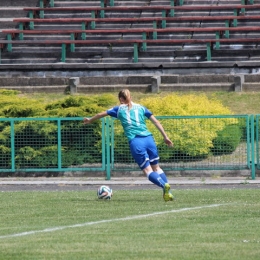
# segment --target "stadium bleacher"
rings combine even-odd
[[[221,0],[215,1],[199,0],[175,1],[171,0],[149,1],[140,0],[132,1],[103,1],[66,1],[46,0],[14,1],[3,0],[5,6],[0,8],[0,14],[3,13],[0,23],[0,75],[11,69],[19,70],[19,65],[28,75],[30,68],[36,71],[37,65],[42,75],[42,70],[59,70],[64,68],[68,71],[78,69],[81,73],[102,75],[109,74],[145,74],[182,73],[186,74],[193,73],[247,73],[252,70],[257,71],[260,58],[259,44],[260,40],[260,0],[251,1],[235,0],[226,2]],[[66,71],[66,75],[78,75]]]

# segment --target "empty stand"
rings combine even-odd
[[[244,61],[257,60],[259,56],[260,14],[259,16],[260,5],[255,1],[231,1],[227,2],[215,1],[138,1],[47,1],[39,0],[37,6],[26,6],[21,9],[28,14],[28,18],[13,18],[14,29],[2,29],[0,42],[2,49],[1,64],[36,63],[57,63],[61,62],[74,63],[102,63],[107,64],[124,63],[128,64],[137,62],[145,64],[157,62],[164,63],[219,61]]]

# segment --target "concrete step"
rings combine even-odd
[[[14,6],[32,7],[37,6],[38,2],[38,0],[1,0],[1,6],[4,7],[16,7]]]
[[[18,25],[17,24],[13,22],[13,18],[0,18],[0,30],[3,29],[7,29],[14,28]]]
[[[160,76],[161,82],[159,85],[159,91],[235,91],[235,77],[239,77],[237,75],[223,74],[190,74],[182,75],[164,74]],[[137,74],[121,76],[83,76],[79,76],[78,92],[83,93],[109,91],[114,92],[124,88],[128,88],[140,92],[144,92],[151,91],[152,79],[155,73],[145,74]],[[22,92],[63,92],[69,87],[69,78],[76,75],[71,72],[66,74],[66,77],[63,71],[60,75],[45,71],[44,73],[36,75],[26,76],[18,76],[18,74],[9,77],[5,76],[0,77],[0,84],[1,88],[18,90]],[[260,75],[251,75],[243,75],[244,79],[242,82],[242,91],[260,91],[260,83],[256,82]]]
[[[260,83],[258,82],[251,82],[249,83],[243,83],[242,87],[242,91],[249,92],[249,91],[252,92],[259,92],[260,90]]]
[[[127,88],[131,90],[129,91],[142,92],[144,93],[152,91],[151,90],[151,85],[149,84],[134,84],[130,85],[120,84],[115,84],[111,85],[79,85],[77,88],[77,92],[80,93],[89,93],[108,92],[117,92],[121,90]]]
[[[123,46],[92,46],[84,47],[76,46],[75,52],[67,51],[67,57],[66,62],[86,62],[122,63],[133,63],[133,46]],[[181,46],[164,46],[163,48],[160,46],[148,46],[146,51],[139,51],[139,62],[149,62],[153,63],[155,60],[159,62],[192,62],[205,61],[207,60],[206,53],[206,49],[205,45],[197,46],[194,49],[194,45],[185,45]],[[26,47],[24,46],[18,47],[20,46],[13,47],[13,52],[2,52],[2,63],[7,64],[8,62],[15,63],[27,62],[30,63],[40,63],[53,61],[54,62],[60,62],[61,56],[61,46],[50,46],[34,47],[30,46]],[[253,47],[242,50],[236,47],[235,45],[233,49],[228,46],[229,48],[221,46],[220,50],[212,50],[212,61],[230,61],[257,60],[260,55],[260,50]]]
[[[162,75],[161,78],[161,83],[164,84],[170,84],[174,83],[178,84],[179,83],[183,84],[204,83],[216,83],[214,82],[223,83],[233,83],[234,81],[234,75],[226,74],[220,74],[222,75],[214,74],[210,74],[200,75],[196,74],[194,75]]]
[[[63,77],[0,77],[0,86],[5,87],[23,87],[30,86],[34,87],[45,86],[67,86],[69,83],[69,78]]]
[[[181,84],[185,85],[194,84],[233,84],[235,79],[236,75],[226,74],[215,74],[189,74],[185,75],[173,74],[166,74],[160,75],[161,81],[161,85],[176,85]],[[99,86],[108,85],[147,85],[151,84],[154,73],[146,74],[137,74],[118,76],[117,75],[111,76],[86,76],[82,75],[78,78],[80,78],[80,85],[90,86],[95,85]],[[30,85],[35,86],[62,85],[68,85],[70,76],[57,75],[54,77],[50,71],[50,73],[46,72],[43,77],[37,76],[9,76],[0,77],[0,85],[5,86],[26,86]],[[260,83],[256,80],[260,78],[260,75],[252,74],[244,75],[244,84],[260,84]]]
[[[65,18],[91,18],[91,12],[78,12],[74,11],[66,12],[51,12],[45,11],[44,14],[44,18],[47,19]]]
[[[180,91],[184,92],[197,91],[234,91],[234,84],[224,83],[214,83],[208,84],[161,84],[159,89],[162,91],[169,91],[173,92]],[[110,92],[114,93],[119,91],[122,89],[127,88],[131,91],[141,92],[146,93],[151,91],[151,85],[149,84],[128,85],[120,84],[115,84],[111,85],[81,85],[77,86],[77,93],[93,93]],[[68,85],[63,85],[39,86],[1,86],[1,88],[13,90],[17,90],[23,93],[33,93],[37,92],[50,93],[64,93],[68,89]],[[258,88],[247,88],[244,83],[243,87],[243,91],[260,91],[260,87],[258,84]]]
[[[56,52],[48,52],[44,51],[40,52],[32,50],[29,50],[31,51],[27,53],[25,52],[18,52],[20,51],[10,53],[6,52],[2,52],[1,64],[32,64],[51,63],[55,63],[60,62],[61,58],[61,54],[60,50]]]
[[[166,6],[170,4],[169,0],[151,0],[149,1],[151,6],[161,5],[159,6],[163,5],[167,5]]]
[[[150,3],[150,1],[148,0],[139,0],[141,1],[136,0],[132,1],[128,0],[124,1],[118,0],[120,1],[115,0],[114,3],[115,6],[142,6],[149,5]]]
[[[146,76],[134,75],[132,76],[124,76],[118,77],[120,76],[94,77],[83,77],[85,76],[80,77],[80,86],[84,85],[89,87],[96,86],[100,88],[105,86],[118,85],[124,85],[136,87],[139,86],[144,85],[146,86],[151,84],[151,76]],[[50,86],[54,85],[59,86],[59,85],[64,86],[69,86],[69,77],[48,76],[46,77],[0,77],[0,86],[11,87],[42,86]]]
[[[218,4],[221,5],[225,5],[229,4],[229,5],[233,4],[236,5],[234,4],[238,5],[242,3],[241,2],[240,0],[231,0],[227,1],[223,0],[218,0]]]
[[[58,24],[53,24],[47,23],[43,24],[43,23],[41,24],[35,24],[34,29],[37,30],[68,30],[74,29],[81,30],[82,28],[82,27],[81,23],[74,23]]]
[[[17,18],[26,17],[28,13],[29,12],[27,12],[22,9],[24,8],[19,6],[11,7],[7,7],[3,6],[5,7],[0,7],[0,15],[1,19],[4,18]]]
[[[94,93],[113,92],[117,92],[125,88],[127,88],[131,90],[129,91],[144,92],[142,93],[150,92],[151,86],[146,84],[138,85],[128,85],[120,84],[118,85],[87,85],[79,85],[77,88],[77,93]],[[68,85],[53,85],[49,86],[5,86],[7,87],[1,86],[0,88],[8,89],[13,90],[17,90],[23,93],[66,93],[64,92],[68,90]]]
[[[260,75],[258,74],[252,74],[250,75],[244,75],[244,78],[245,82],[252,83],[259,83],[260,81]]]
[[[189,83],[183,84],[185,83],[180,83],[178,84],[161,84],[160,86],[160,90],[163,91],[207,91],[234,91],[234,83]]]
[[[65,0],[61,1],[57,1],[55,0],[54,5],[54,7],[68,7],[85,6],[99,6],[100,8],[100,1],[63,1]]]
[[[239,0],[232,0],[228,1],[222,0],[185,0],[185,5],[223,5],[227,4],[225,5],[237,4],[237,5],[241,4],[241,1]]]

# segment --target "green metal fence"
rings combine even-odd
[[[251,142],[250,117],[246,115],[230,116],[187,116],[183,117],[179,116],[174,117],[166,116],[157,117],[160,121],[174,144],[174,148],[169,148],[164,144],[159,132],[150,127],[152,131],[159,149],[160,159],[160,165],[166,170],[221,170],[230,170],[251,169]],[[111,142],[112,146],[111,163],[111,170],[120,171],[139,170],[132,159],[129,151],[127,141],[123,138],[121,126],[117,120],[113,120],[111,124]]]
[[[83,125],[81,118],[0,118],[0,172],[30,172],[93,171],[104,171],[107,179],[111,178],[111,171],[140,171],[131,156],[128,145],[119,121],[111,118],[106,117],[90,125]],[[259,148],[258,144],[259,134],[259,114],[255,117],[247,115],[228,115],[226,116],[163,116],[157,117],[164,127],[170,138],[174,143],[174,147],[170,148],[165,145],[159,131],[148,121],[148,127],[153,134],[159,150],[161,166],[167,171],[198,170],[234,170],[251,169],[251,178],[255,180],[255,167],[259,169]]]
[[[1,155],[0,160],[0,171],[3,172],[62,171],[105,171],[105,161],[106,155],[101,151],[105,151],[105,126],[104,121],[99,122],[98,131],[96,131],[97,127],[95,124],[91,126],[85,127],[82,123],[82,118],[12,118],[6,119],[0,118],[0,151]]]

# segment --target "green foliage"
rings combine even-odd
[[[230,110],[222,105],[220,101],[214,98],[210,99],[204,94],[194,95],[196,94],[179,95],[175,94],[171,94],[164,97],[157,97],[145,98],[140,101],[143,105],[152,110],[156,116],[161,116],[159,115],[166,116],[168,115],[173,116],[185,116],[214,115],[219,115],[232,114]]]
[[[69,108],[59,109],[55,109],[48,111],[47,115],[50,117],[84,117],[86,114],[82,107],[70,107]]]
[[[237,133],[236,138],[223,138],[222,129],[239,129],[237,118],[227,118],[223,117],[213,118],[208,118],[207,115],[222,115],[233,114],[227,108],[223,107],[219,101],[213,98],[210,100],[205,94],[197,95],[180,95],[172,94],[163,98],[159,97],[145,98],[140,102],[154,113],[154,115],[173,116],[187,116],[187,118],[179,118],[175,119],[163,118],[159,119],[166,131],[169,137],[174,143],[174,148],[168,148],[165,144],[163,138],[157,128],[148,120],[147,123],[148,129],[153,133],[160,153],[161,162],[174,161],[179,161],[200,160],[205,158],[213,152],[223,153],[223,149],[219,145],[225,146],[229,153],[235,150],[241,138],[241,131]],[[114,134],[115,136],[115,160],[119,162],[131,162],[131,157],[129,151],[124,144],[124,137],[122,128],[115,128]],[[190,116],[198,116],[196,117],[189,117]],[[220,134],[220,139],[217,138]]]
[[[215,140],[220,132],[228,125],[235,125],[238,123],[237,119],[220,118],[216,119],[212,118],[200,117],[206,115],[220,115],[231,114],[231,112],[226,108],[216,99],[208,99],[205,94],[197,95],[190,94],[188,95],[179,95],[174,94],[161,98],[151,98],[143,99],[142,103],[156,115],[192,116],[199,116],[196,118],[185,118],[161,120],[162,123],[169,137],[174,143],[174,149],[165,149],[165,145],[163,140],[157,129],[153,125],[149,120],[148,127],[154,135],[159,149],[164,150],[163,155],[163,160],[167,161],[168,159],[175,160],[189,158],[203,158],[209,155],[214,146],[213,140]],[[232,144],[233,150],[236,149]]]
[[[242,132],[238,125],[227,125],[223,130],[219,131],[217,136],[213,141],[213,146],[211,150],[214,155],[219,155],[232,153],[237,147],[240,142],[240,140],[242,136]]]
[[[110,94],[85,96],[67,96],[61,100],[50,102],[47,104],[40,99],[35,100],[20,96],[18,91],[0,90],[0,117],[6,118],[35,117],[83,117],[89,115],[93,115],[115,104],[117,101],[116,97]],[[16,168],[50,168],[58,166],[57,127],[57,121],[40,121],[35,120],[16,122],[14,130],[15,136],[14,140],[15,154],[15,162]],[[62,167],[69,167],[75,165],[81,165],[85,163],[95,163],[100,162],[102,152],[101,145],[101,128],[100,123],[96,123],[90,126],[85,127],[81,121],[74,122],[70,121],[66,122],[62,121],[61,132]],[[9,122],[0,122],[0,154],[3,159],[0,163],[0,167],[10,167],[11,126]],[[84,133],[83,138],[81,134],[76,133]]]
[[[47,121],[23,121],[15,125],[15,132],[16,162],[16,167],[19,168],[47,168],[58,167],[58,150],[57,121]],[[86,135],[79,134],[84,132],[86,126],[83,125],[81,121],[62,121],[60,136],[61,135],[62,167],[69,167],[73,165],[81,165],[87,162],[89,163],[100,162],[100,155],[102,151],[98,147],[92,146],[99,140],[100,136],[98,133],[94,133],[96,125],[88,127]],[[9,136],[10,129],[7,128],[2,136]]]
[[[10,168],[11,164],[11,148],[3,145],[0,145],[0,167],[3,168]]]
[[[49,117],[47,116],[56,117],[80,117],[88,115],[93,115],[97,113],[107,109],[108,107],[116,104],[117,100],[115,96],[111,94],[93,95],[89,96],[85,95],[77,96],[67,96],[61,100],[50,102],[46,104],[43,100],[39,99],[36,100],[27,98],[22,96],[19,96],[17,91],[6,90],[2,89],[0,92],[0,117]]]
[[[0,116],[3,117],[31,117],[40,116],[45,113],[44,112],[44,107],[42,103],[38,101],[34,100],[29,100],[23,97],[20,97],[12,95],[0,95]]]
[[[3,110],[2,108],[2,112],[5,117],[34,117],[42,115],[44,112],[44,110],[42,106],[41,105],[29,104],[16,104],[14,105],[6,106]]]
[[[11,96],[15,96],[19,94],[20,92],[17,90],[12,90],[4,89],[0,89],[0,95]]]
[[[116,102],[116,100],[114,96],[110,94],[94,96],[70,96],[58,101],[55,101],[48,104],[45,107],[46,110],[48,115],[52,116],[61,117],[79,117],[89,115],[93,115],[97,113],[107,109],[108,106],[113,106]]]
[[[132,161],[133,160],[132,158],[127,139],[124,133],[121,128],[120,126],[119,128],[115,128],[115,131],[116,135],[114,141],[114,149],[115,147],[114,154],[114,158],[116,162],[121,163],[128,163]],[[115,122],[115,127],[117,124],[119,122]]]
[[[84,106],[86,99],[85,97],[73,96],[68,96],[61,100],[55,101],[51,103],[46,105],[46,110],[50,110],[60,108],[78,107]]]
[[[41,156],[41,153],[33,148],[29,146],[23,146],[25,147],[21,147],[18,151],[17,149],[17,156],[15,157],[17,168],[30,167],[37,167],[37,160],[34,160],[39,156]]]
[[[155,137],[162,161],[168,161],[189,160],[189,158],[198,159],[206,157],[210,154],[225,153],[221,145],[226,147],[225,152],[231,152],[237,147],[242,135],[235,131],[238,125],[245,123],[239,123],[236,119],[211,119],[199,117],[205,115],[222,115],[232,113],[226,108],[214,97],[210,99],[203,94],[197,95],[192,94],[186,95],[171,94],[165,97],[144,98],[140,102],[152,111],[157,116],[199,116],[195,118],[186,118],[160,120],[169,136],[174,141],[174,148],[169,148],[165,145],[161,135],[151,122],[147,121],[148,127]],[[111,94],[66,96],[62,99],[47,103],[42,100],[29,99],[18,95],[18,92],[1,90],[0,95],[0,117],[56,117],[61,118],[90,116],[105,110],[114,105],[118,102],[116,96]],[[58,161],[57,154],[58,150],[57,143],[57,121],[23,121],[15,123],[15,141],[16,167],[57,167]],[[62,168],[87,163],[99,163],[102,152],[102,138],[100,121],[85,127],[82,122],[62,121],[61,132]],[[132,161],[126,138],[121,127],[117,121],[114,133],[114,156],[116,161],[126,163]],[[10,136],[11,130],[10,122],[0,122],[0,153],[6,158],[11,142]],[[228,129],[232,129],[237,139],[227,138]]]

